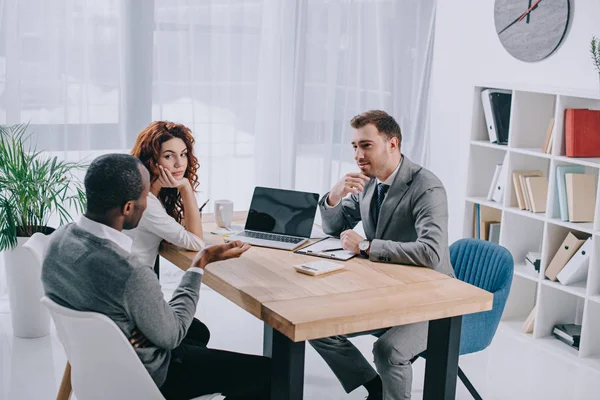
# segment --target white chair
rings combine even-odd
[[[99,313],[75,311],[59,305],[54,302],[47,297],[43,297],[41,301],[48,308],[56,326],[58,336],[66,352],[71,368],[71,379],[73,391],[79,400],[102,400],[106,399],[123,400],[165,400],[136,354],[133,348],[117,325],[109,318]],[[215,400],[225,398],[217,394],[200,396],[194,400]]]

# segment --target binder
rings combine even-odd
[[[497,185],[500,173],[502,169],[502,164],[497,164],[496,167],[488,192],[487,197],[486,199],[489,201],[493,200],[493,196]]]
[[[498,203],[503,204],[503,196],[505,185],[506,185],[508,169],[508,164],[505,156],[504,162],[501,167],[501,171],[500,171],[493,195],[492,200]]]
[[[526,177],[525,179],[528,193],[531,205],[531,211],[535,213],[542,213],[546,211],[546,203],[548,187],[548,183],[545,177]]]
[[[567,285],[579,282],[587,279],[587,275],[589,266],[590,256],[592,249],[593,243],[591,238],[588,238],[585,242],[570,259],[564,267],[557,275],[558,281],[564,285]]]
[[[508,144],[509,129],[512,95],[512,91],[495,89],[486,89],[481,92],[482,103],[490,142],[500,144]]]
[[[578,109],[565,109],[565,150],[567,157],[600,157],[600,110]]]
[[[556,167],[557,190],[558,192],[558,199],[560,210],[560,217],[562,221],[569,221],[566,187],[565,174],[570,173],[585,173],[585,169],[583,166],[565,165],[560,165]]]
[[[596,189],[595,180],[595,176],[591,174],[573,174],[567,173],[565,176],[569,220],[572,222],[592,222],[594,218],[595,198]]]
[[[565,239],[557,251],[552,260],[546,269],[545,276],[552,281],[557,281],[557,274],[563,269],[566,264],[582,245],[585,241],[585,239],[580,239],[570,232]]]

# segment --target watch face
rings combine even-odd
[[[494,10],[495,28],[501,43],[510,54],[520,60],[530,62],[539,61],[549,56],[558,48],[567,32],[570,15],[570,0],[496,0]]]
[[[367,251],[365,250],[367,250],[369,246],[369,242],[367,241],[361,241],[359,244],[359,250]]]

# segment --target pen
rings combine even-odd
[[[199,208],[199,212],[202,212],[203,208],[206,206],[210,199],[207,199],[205,203]]]
[[[321,252],[325,252],[340,251],[345,249],[342,248],[333,248],[329,249],[325,249],[318,251]]]

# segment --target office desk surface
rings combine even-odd
[[[426,268],[393,264],[376,263],[357,257],[343,263],[346,269],[325,276],[313,277],[296,272],[292,265],[307,261],[322,259],[268,248],[253,247],[240,258],[212,264],[206,268],[203,283],[296,342],[335,335],[354,333],[405,324],[444,318],[490,310],[493,302],[492,294],[471,285]],[[169,244],[162,244],[159,254],[185,271],[189,267],[196,253],[180,250]],[[223,238],[207,233],[215,228],[209,216],[204,216],[205,241],[210,244],[221,243]],[[245,214],[236,214],[237,223],[242,222]]]

